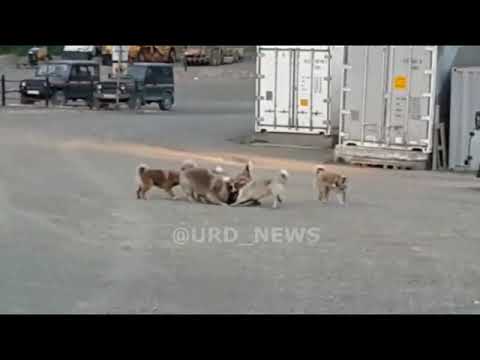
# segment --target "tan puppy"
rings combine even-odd
[[[345,205],[346,201],[347,180],[346,176],[341,175],[330,171],[325,170],[322,166],[318,165],[314,168],[315,173],[313,185],[315,190],[318,191],[318,199],[327,203],[330,191],[335,192],[338,200],[340,204]]]
[[[191,202],[200,200],[200,198],[204,198],[209,202],[218,205],[227,205],[226,203],[233,188],[230,178],[215,174],[211,171],[209,169],[197,167],[191,167],[185,168],[182,166],[180,173],[180,185],[186,196]]]
[[[175,199],[175,195],[172,190],[175,186],[179,185],[179,171],[156,169],[150,169],[148,165],[142,164],[137,167],[136,174],[136,178],[138,186],[136,193],[138,199],[142,199],[146,200],[146,193],[154,186],[155,186],[164,190],[169,194],[172,199]]]
[[[263,199],[272,196],[274,200],[272,208],[277,209],[278,203],[282,203],[285,199],[285,186],[288,180],[289,176],[288,172],[285,170],[281,170],[277,177],[271,179],[253,180],[246,184],[244,187],[240,189],[238,197],[236,201],[232,206],[245,205],[254,202],[258,202]]]

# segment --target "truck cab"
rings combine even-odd
[[[62,57],[63,59],[76,60],[90,60],[97,56],[97,47],[95,46],[65,46],[63,50]]]
[[[69,101],[83,100],[91,107],[93,104],[93,94],[96,83],[100,81],[100,69],[99,64],[93,61],[61,60],[38,65],[32,78],[26,79],[20,82],[20,95],[22,104],[31,104],[40,101],[45,101],[47,97],[54,106],[65,105]]]
[[[117,99],[117,83],[118,85],[118,99],[119,103],[127,104],[131,110],[138,110],[141,106],[153,103],[158,104],[159,108],[164,111],[170,111],[175,102],[174,73],[172,64],[160,63],[132,63],[128,68],[126,75],[122,76],[118,82],[114,79],[97,83],[94,95],[94,107],[97,109],[116,103]]]

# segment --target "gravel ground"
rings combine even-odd
[[[328,151],[252,147],[229,141],[250,134],[253,127],[253,62],[216,68],[202,67],[177,75],[177,104],[173,112],[160,112],[152,106],[139,113],[88,110],[82,107],[57,110],[14,106],[0,110],[0,244],[0,313],[480,313],[478,212],[480,205],[480,183],[470,175],[330,166],[348,175],[351,185],[347,207],[340,207],[333,198],[327,206],[315,200],[311,187],[312,166],[332,156]],[[208,167],[220,164],[228,171],[239,171],[242,161],[251,158],[255,164],[255,176],[272,176],[282,167],[291,173],[286,201],[280,209],[272,210],[268,200],[260,208],[227,208],[189,203],[182,199],[172,201],[160,190],[153,191],[149,201],[135,201],[134,169],[142,161],[154,167],[175,168],[184,158],[194,158]],[[10,77],[22,78],[26,73],[4,65]],[[288,231],[312,231],[292,240]],[[214,237],[211,229],[222,233]]]

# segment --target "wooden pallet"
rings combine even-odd
[[[334,154],[335,162],[341,162],[360,166],[381,168],[386,169],[409,170],[426,170],[428,167],[430,157],[427,153],[391,149],[367,147],[336,145]]]

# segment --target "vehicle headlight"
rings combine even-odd
[[[26,82],[24,81],[21,82],[21,87],[26,87]]]
[[[126,86],[122,84],[121,86],[120,84],[120,90],[123,92],[127,91],[126,90]]]
[[[100,84],[97,85],[97,90],[100,91],[102,90],[102,85]]]

